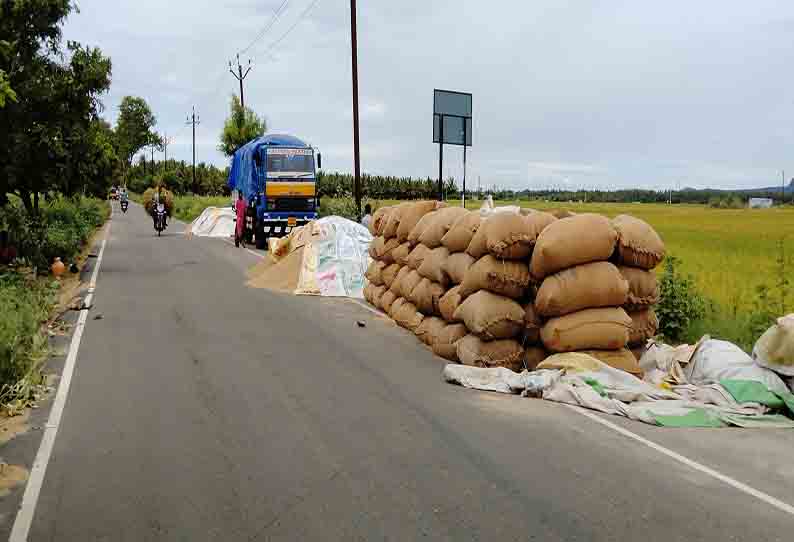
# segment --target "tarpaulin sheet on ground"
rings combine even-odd
[[[186,233],[201,237],[219,237],[226,238],[234,236],[235,226],[235,215],[234,210],[229,207],[208,207],[202,212],[200,216],[193,221]]]
[[[372,237],[367,228],[343,217],[333,216],[315,220],[304,226],[294,229],[288,238],[283,240],[274,240],[271,244],[271,255],[277,260],[296,250],[303,248],[302,261],[297,286],[294,293],[300,295],[318,295],[322,296],[363,298],[364,277],[368,264],[368,250]]]
[[[693,347],[666,348],[669,355],[661,355],[651,349],[645,354],[658,364],[645,380],[611,367],[588,355],[574,352],[551,356],[538,365],[537,370],[518,374],[503,368],[480,368],[449,364],[443,374],[446,381],[468,387],[491,391],[528,395],[626,417],[651,424],[672,427],[751,427],[794,428],[794,396],[775,373],[754,363],[750,357],[733,344],[705,338]],[[644,356],[642,365],[648,366],[649,362]],[[664,372],[665,378],[659,378],[658,372]]]

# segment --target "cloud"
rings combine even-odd
[[[794,172],[790,150],[794,147],[794,102],[787,96],[794,85],[794,50],[790,45],[794,4],[770,1],[717,0],[621,3],[496,0],[486,3],[439,0],[373,0],[359,4],[359,79],[361,114],[362,169],[376,173],[435,177],[438,173],[438,146],[432,143],[432,89],[443,88],[473,92],[473,146],[468,153],[468,179],[518,188],[536,183],[561,181],[598,186],[747,186],[777,184],[781,168]],[[183,121],[194,105],[200,117],[198,159],[223,165],[227,162],[214,145],[228,111],[229,94],[240,92],[237,81],[228,72],[228,62],[261,32],[282,0],[240,0],[196,3],[185,0],[121,2],[80,0],[81,12],[69,18],[63,37],[99,46],[113,59],[113,83],[105,114],[113,122],[120,99],[127,94],[143,96],[154,107],[159,129],[182,140],[191,133]],[[245,83],[245,103],[267,118],[272,131],[294,133],[327,151],[329,169],[352,170],[350,23],[347,5],[321,0],[300,20],[312,0],[293,0],[274,26],[241,58],[254,66]],[[461,179],[461,148],[446,147],[443,173]],[[191,145],[178,144],[172,150],[178,158],[190,159]]]

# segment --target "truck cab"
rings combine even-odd
[[[255,210],[255,221],[253,231],[257,248],[266,248],[268,238],[286,236],[293,228],[307,223],[318,217],[319,203],[316,188],[316,167],[320,167],[321,156],[309,145],[296,137],[288,135],[266,135],[249,142],[235,153],[230,171],[228,184],[231,189],[242,191],[248,205]]]

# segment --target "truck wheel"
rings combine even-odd
[[[255,229],[255,234],[256,248],[260,250],[266,250],[267,246],[267,238],[264,231],[264,227],[262,223],[257,222]]]

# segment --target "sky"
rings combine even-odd
[[[467,150],[467,187],[530,189],[565,188],[609,189],[635,187],[665,190],[689,187],[742,188],[780,185],[782,172],[794,178],[794,1],[722,0],[646,2],[611,0],[515,0],[358,0],[358,65],[362,172],[386,175],[438,177],[439,148],[432,141],[432,104],[434,87],[473,93],[473,146]],[[114,64],[111,91],[103,98],[105,118],[114,123],[122,96],[134,95],[146,98],[157,118],[156,129],[172,138],[168,156],[191,161],[191,129],[185,121],[194,106],[201,123],[196,128],[196,159],[222,166],[228,162],[216,148],[231,96],[240,89],[227,64],[239,51],[242,64],[252,63],[244,88],[246,104],[266,119],[270,133],[293,133],[321,150],[324,170],[351,172],[353,167],[350,8],[348,0],[287,0],[275,21],[274,14],[285,0],[170,1],[77,0],[81,12],[71,15],[64,26],[64,38],[101,48]],[[444,174],[462,183],[462,147],[444,146]]]

